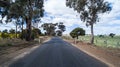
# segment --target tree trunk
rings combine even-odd
[[[26,41],[31,41],[32,40],[31,37],[31,19],[27,18],[26,19],[26,27],[27,31],[26,36]]]
[[[93,44],[94,44],[94,34],[93,27],[93,23],[91,26],[91,38],[90,43]]]

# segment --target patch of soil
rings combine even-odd
[[[19,54],[23,52],[25,51],[23,51],[19,53],[20,50],[25,50],[26,48],[30,48],[38,44],[35,44],[35,42],[30,42],[32,43],[27,43],[16,45],[3,47],[0,47],[0,64],[2,64],[7,61],[11,59],[12,58],[13,58]],[[13,54],[14,54],[14,55],[13,56]]]
[[[108,66],[113,67],[120,67],[120,49],[119,49],[115,48],[117,49],[113,48],[110,48],[100,47],[92,45],[91,45],[88,43],[83,42],[81,41],[82,42],[77,42],[75,46],[74,42],[75,43],[73,40],[65,40],[68,42],[72,43],[73,45],[74,46],[83,51],[84,52],[88,53],[95,56],[96,59],[103,61],[111,65]]]
[[[31,49],[31,48],[35,46],[39,46],[41,44],[35,41],[31,41],[31,42],[21,42],[21,44],[16,43],[15,45],[12,45],[12,46],[5,46],[5,47],[0,47],[0,65],[4,64],[5,63],[11,60],[17,56]],[[47,40],[51,39],[49,37],[42,37],[42,42],[41,43],[44,43]],[[1,67],[1,66],[0,67]]]

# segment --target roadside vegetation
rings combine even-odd
[[[94,24],[98,22],[99,22],[100,16],[99,18],[99,14],[109,13],[112,9],[113,8],[109,5],[111,4],[106,1],[102,0],[66,0],[66,5],[67,7],[72,8],[79,13],[79,14],[81,21],[85,22],[87,27],[90,26],[91,31],[91,35],[90,42],[92,45],[94,42]]]
[[[94,45],[103,47],[116,48],[120,48],[120,36],[116,36],[112,38],[111,37],[106,35],[107,36],[101,37],[98,35],[99,36],[95,36]],[[79,36],[79,39],[78,40],[86,42],[90,42],[89,41],[90,36],[86,35],[87,36]]]
[[[28,43],[29,45],[29,42],[25,40],[26,34],[26,30],[21,31],[23,32],[17,31],[17,33],[14,29],[10,29],[9,31],[6,29],[0,32],[0,47],[4,47],[18,45]],[[35,28],[33,29],[32,30],[32,36],[30,36],[34,39],[37,39],[36,43],[38,43],[38,39],[40,35],[41,37],[43,35],[39,29]],[[35,42],[33,41],[35,40],[31,41],[31,42]]]
[[[41,19],[44,15],[44,0],[17,0],[13,1],[9,0],[4,0],[6,1],[0,1],[0,20],[1,26],[3,23],[12,23],[14,24],[16,28],[15,30],[13,29],[9,30],[9,31],[6,29],[0,32],[0,46],[10,46],[18,44],[24,42],[24,43],[29,42],[36,40],[39,41],[39,38],[43,36],[62,36],[64,31],[66,31],[66,26],[65,28],[64,22],[49,23],[46,22],[44,23],[39,27],[37,26],[41,21]],[[71,37],[68,37],[64,36],[64,38],[72,39],[73,38],[77,38],[78,41],[83,41],[88,42],[91,44],[93,44],[99,46],[111,47],[116,48],[120,48],[120,36],[115,35],[114,33],[110,33],[108,36],[102,35],[94,36],[94,25],[98,22],[99,22],[100,17],[99,16],[100,14],[109,13],[112,9],[111,5],[109,2],[102,0],[66,0],[66,6],[70,8],[73,8],[76,12],[80,13],[78,14],[80,17],[81,21],[85,22],[85,23],[87,27],[90,26],[91,34],[89,35],[85,35],[85,30],[82,28],[78,27],[71,31],[70,34]],[[46,32],[42,33],[40,29],[41,27]],[[26,27],[24,30],[24,26]],[[38,24],[37,25],[33,25],[36,24]],[[18,30],[19,27],[19,32]],[[3,21],[4,18],[4,22]]]

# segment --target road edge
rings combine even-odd
[[[116,67],[112,64],[111,64],[104,59],[102,57],[102,59],[99,57],[93,54],[92,53],[82,49],[77,47],[77,45],[76,45],[72,43],[71,43],[73,46],[79,49],[85,53],[91,56],[100,61],[104,63],[110,67]]]
[[[14,62],[21,58],[22,58],[28,54],[29,54],[40,46],[42,45],[37,45],[28,49],[24,52],[18,55],[14,58],[13,58],[6,62],[1,65],[0,67],[7,67]],[[49,38],[42,43],[44,43],[50,40],[50,38]]]

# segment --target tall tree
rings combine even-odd
[[[7,21],[14,20],[12,19],[16,20],[20,19],[19,20],[21,19],[26,22],[26,27],[27,31],[26,40],[29,41],[31,40],[31,24],[32,22],[36,22],[40,21],[40,18],[43,17],[43,12],[44,12],[43,8],[43,4],[44,0],[15,0],[15,2],[12,2],[10,5],[9,10],[7,16]]]
[[[60,33],[61,33],[62,36],[62,34],[66,29],[65,24],[64,26],[63,22],[59,22],[58,25],[58,29],[61,29],[57,31]]]
[[[40,27],[44,27],[43,28],[46,32],[46,34],[50,36],[55,35],[55,31],[56,27],[54,26],[57,26],[57,22],[56,24],[50,23],[45,23]]]
[[[94,34],[93,27],[95,23],[99,21],[99,16],[98,18],[99,14],[111,11],[111,8],[110,3],[106,2],[103,0],[66,0],[66,6],[71,7],[69,8],[74,8],[74,10],[76,10],[80,15],[81,21],[86,22],[86,26],[90,26],[91,28],[91,41],[90,41],[92,45],[94,42]]]

